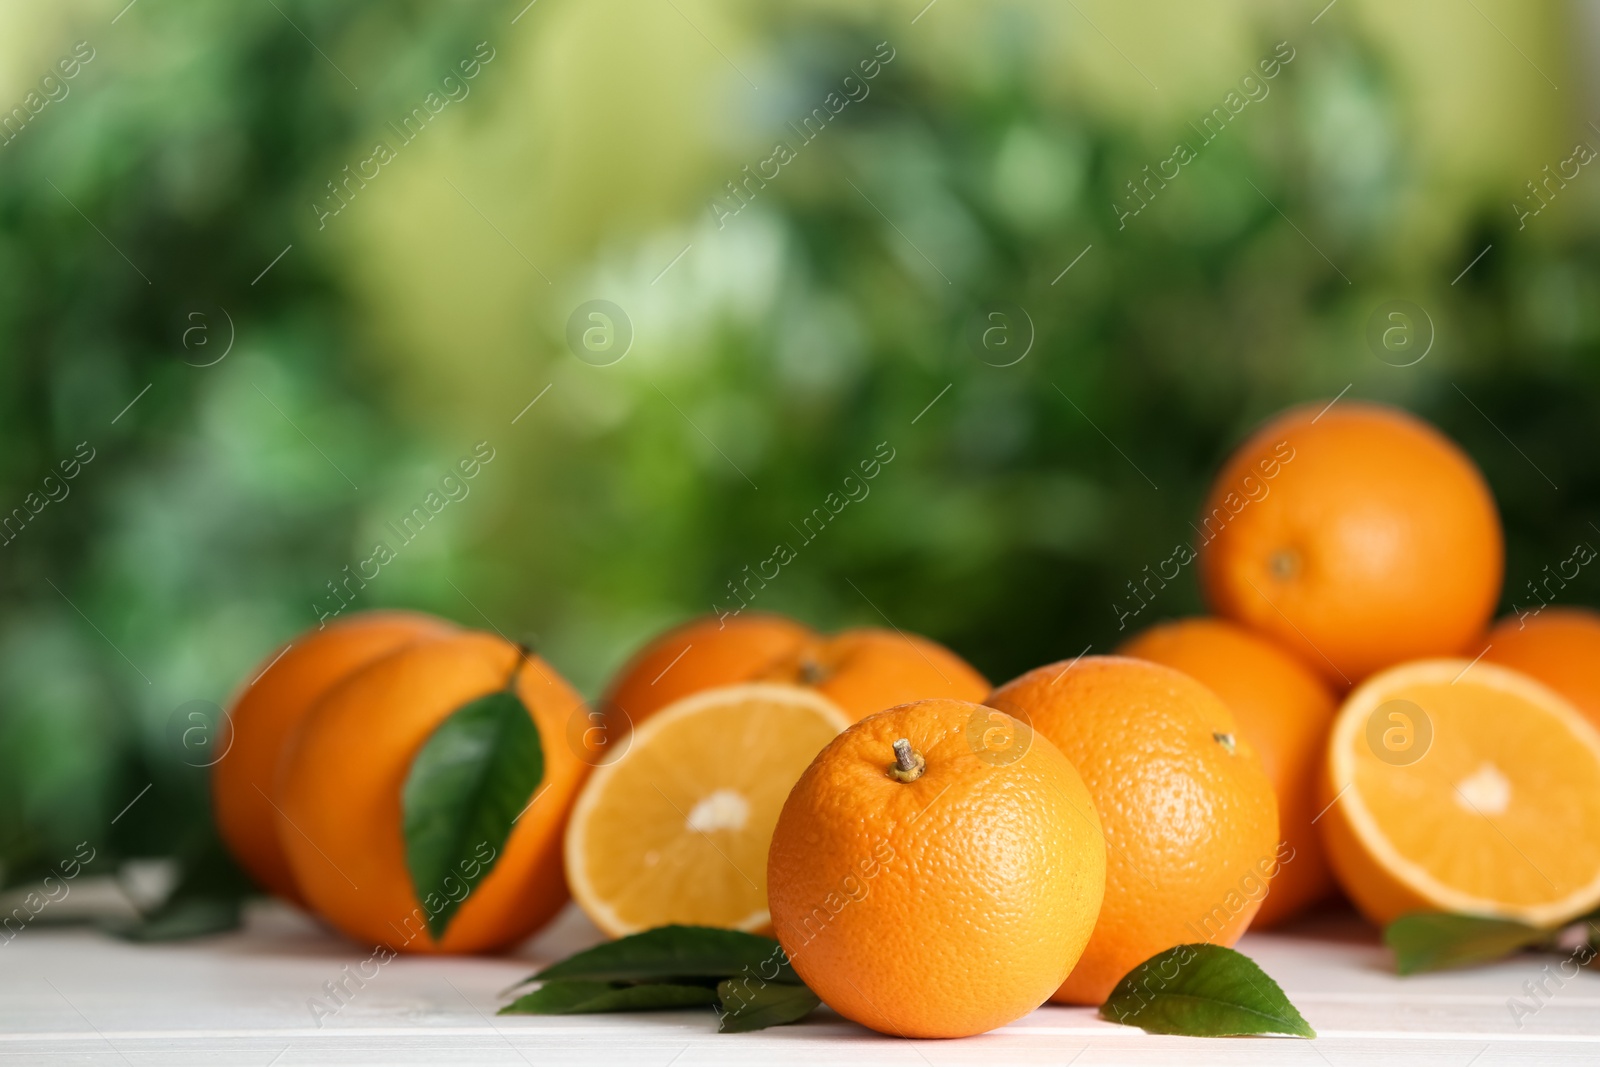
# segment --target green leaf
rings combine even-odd
[[[1481,917],[1436,913],[1412,913],[1400,917],[1386,927],[1383,938],[1395,953],[1398,974],[1404,975],[1483,963],[1499,959],[1549,939],[1551,932],[1512,921]]]
[[[492,868],[516,819],[528,804],[544,775],[544,758],[539,734],[525,706],[513,691],[501,691],[464,705],[438,726],[419,751],[410,768],[402,793],[406,858],[415,894],[428,913],[428,929],[435,940],[441,938],[461,902]]]
[[[776,940],[743,932],[711,927],[673,925],[656,928],[593,947],[546,968],[526,980],[542,982],[541,988],[514,1001],[503,1012],[558,1014],[577,1012],[626,1011],[721,1003],[719,1032],[742,1032],[798,1021],[821,1002],[798,980]]]
[[[213,935],[241,927],[244,900],[255,890],[248,878],[237,866],[216,837],[210,834],[184,844],[180,861],[181,875],[176,886],[160,904],[137,918],[111,917],[98,919],[97,925],[106,932],[122,939],[139,942],[175,941]]]
[[[721,1006],[718,1031],[722,1033],[741,1033],[797,1022],[807,1015],[821,1003],[816,994],[803,985],[781,984],[753,979],[730,979],[719,983],[716,990]]]
[[[712,1005],[717,1001],[716,991],[705,986],[670,984],[623,985],[619,983],[588,981],[550,981],[499,1010],[499,1014],[568,1014],[651,1011]]]
[[[107,920],[101,924],[105,931],[122,939],[137,942],[175,941],[227,932],[241,927],[241,902],[240,898],[185,897],[167,902],[151,913],[133,921]]]
[[[1187,944],[1168,949],[1137,966],[1119,982],[1099,1012],[1110,1021],[1139,1027],[1151,1033],[1197,1036],[1227,1036],[1261,1034],[1285,1034],[1311,1038],[1317,1036],[1277,984],[1249,958],[1231,949],[1207,944]]]
[[[738,931],[701,926],[669,925],[630,935],[578,953],[531,976],[525,981],[545,981],[553,979],[638,982],[690,977],[723,978],[746,978],[793,985],[800,984],[777,940]]]

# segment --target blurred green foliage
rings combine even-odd
[[[501,31],[520,3],[278,4],[255,10],[138,8],[118,25],[140,48],[102,45],[72,89],[0,153],[0,507],[19,506],[84,441],[96,456],[4,549],[0,658],[0,881],[17,881],[89,838],[114,858],[200,849],[208,833],[204,774],[174,741],[175,710],[194,699],[221,703],[271,648],[317,620],[313,603],[479,439],[503,455],[354,605],[419,607],[535,642],[590,695],[637,642],[668,622],[730,602],[728,586],[787,540],[799,553],[756,601],[823,627],[891,624],[944,639],[997,681],[1043,662],[1114,646],[1125,586],[1184,540],[1210,477],[1232,443],[1281,406],[1347,394],[1399,402],[1443,427],[1482,465],[1499,498],[1508,530],[1507,607],[1527,580],[1600,530],[1600,455],[1592,445],[1600,388],[1600,261],[1589,193],[1575,189],[1563,215],[1520,233],[1501,189],[1444,223],[1449,240],[1411,245],[1417,151],[1397,80],[1368,40],[1328,22],[1254,102],[1126,224],[1127,182],[1170,155],[1181,128],[1156,136],[1044,92],[1053,50],[1024,14],[996,9],[981,75],[912,61],[903,26],[777,10],[758,16],[768,88],[751,122],[796,146],[796,158],[719,228],[712,212],[594,249],[577,277],[532,294],[514,367],[467,347],[422,354],[446,374],[485,378],[496,408],[429,421],[426,376],[387,347],[343,245],[318,238],[310,203],[342,166],[370,155],[373,129],[408,110],[460,58]],[[566,351],[567,314],[589,296],[620,304],[637,329],[633,352],[606,368]],[[1372,310],[1399,297],[1423,306],[1438,334],[1426,360],[1407,368],[1379,361],[1364,339]],[[860,99],[803,147],[787,132],[886,39],[898,50]],[[813,542],[793,532],[884,441],[896,458]],[[1017,364],[971,342],[997,306],[1026,309],[1034,343]],[[1135,624],[1201,610],[1192,572],[1184,574]],[[333,61],[355,43],[382,73],[353,90]],[[533,262],[475,203],[487,248]],[[720,183],[770,155],[763,145],[704,190],[729,202]],[[1593,603],[1600,579],[1584,572],[1564,596]],[[1258,56],[1284,36],[1264,22]],[[415,273],[462,269],[418,260]],[[495,93],[494,67],[473,92]]]

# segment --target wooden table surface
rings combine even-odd
[[[0,1067],[16,1064],[265,1065],[355,1064],[724,1065],[853,1064],[873,1065],[1044,1064],[1297,1064],[1485,1067],[1507,1063],[1600,1063],[1600,976],[1587,971],[1566,982],[1518,1025],[1507,1002],[1519,996],[1532,1005],[1524,986],[1556,958],[1527,956],[1475,970],[1399,978],[1378,938],[1350,915],[1322,915],[1286,933],[1252,933],[1239,946],[1275,978],[1319,1033],[1318,1040],[1161,1038],[1100,1020],[1092,1010],[1046,1006],[1001,1031],[962,1041],[916,1042],[880,1037],[823,1009],[801,1024],[744,1035],[718,1035],[709,1010],[626,1016],[496,1017],[501,991],[539,964],[594,942],[597,934],[574,909],[514,955],[494,958],[400,958],[382,967],[336,1014],[318,1016],[310,1001],[371,954],[275,904],[254,906],[244,931],[191,942],[150,945],[123,943],[84,927],[31,926],[0,948]]]

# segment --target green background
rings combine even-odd
[[[1600,534],[1597,179],[1586,167],[1521,229],[1511,202],[1580,140],[1599,145],[1579,33],[1552,6],[1321,3],[898,5],[744,2],[167,5],[8,5],[0,19],[0,109],[19,103],[83,39],[95,55],[0,153],[0,507],[20,507],[83,441],[95,456],[0,552],[0,881],[18,881],[90,839],[111,859],[191,851],[208,836],[204,775],[175,743],[190,701],[221,703],[274,647],[317,621],[316,603],[480,441],[496,458],[363,590],[354,607],[408,606],[527,639],[588,695],[651,632],[717,603],[884,441],[896,458],[763,592],[758,603],[825,628],[891,623],[947,641],[993,679],[1116,642],[1126,583],[1173,554],[1223,456],[1254,424],[1287,405],[1345,395],[1400,403],[1444,428],[1486,471],[1508,528],[1507,611],[1530,580]],[[895,58],[722,227],[709,203],[775,147],[884,41]],[[494,59],[322,227],[315,204],[449,74],[484,41]],[[1126,184],[1162,159],[1282,41],[1295,57],[1134,217]],[[568,350],[568,316],[594,298],[622,307],[634,335],[624,359],[599,367]],[[1420,363],[1380,359],[1365,337],[1375,310],[1395,299],[1423,308],[1434,338]],[[971,343],[999,306],[1025,309],[1034,337],[1025,359],[1005,367],[1024,334],[1013,309],[1009,350]],[[1200,610],[1190,567],[1136,623]],[[1587,570],[1560,595],[1594,603],[1600,584]]]

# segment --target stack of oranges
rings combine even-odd
[[[476,859],[493,867],[465,899],[442,937],[435,938],[428,922],[458,890],[455,883],[413,887],[404,846],[402,791],[417,753],[442,722],[471,701],[508,688],[516,693],[542,737],[563,738],[573,715],[583,716],[583,699],[543,661],[498,636],[463,630],[429,616],[406,612],[370,612],[299,637],[251,675],[229,707],[234,743],[212,770],[212,797],[218,830],[240,865],[268,891],[311,910],[352,939],[402,952],[477,952],[514,945],[550,919],[568,898],[560,867],[561,836],[578,789],[590,769],[581,749],[545,744],[542,793],[502,842]]]
[[[948,649],[920,637],[866,628],[825,637],[787,619],[760,614],[692,623],[656,639],[620,674],[596,711],[542,659],[497,635],[469,631],[422,613],[375,610],[302,634],[254,668],[227,710],[234,742],[212,772],[213,807],[220,834],[246,873],[278,897],[310,910],[352,938],[398,951],[471,953],[513,945],[550,919],[573,891],[603,929],[617,935],[673,920],[760,929],[767,926],[764,861],[778,807],[812,756],[851,722],[879,709],[930,695],[979,700],[989,691],[989,682]],[[475,702],[498,692],[514,692],[541,738],[543,774],[504,842],[486,841],[467,858],[470,878],[414,886],[407,855],[404,791],[420,753],[446,720]],[[735,854],[754,877],[732,876],[703,861],[720,850]],[[691,881],[677,893],[662,892],[669,871]],[[448,910],[452,917],[441,934],[429,920]],[[608,749],[631,752],[624,765]]]
[[[1600,903],[1600,689],[1600,615],[1574,611],[1523,612],[1486,631],[1504,573],[1503,537],[1493,496],[1471,459],[1429,425],[1393,408],[1349,402],[1286,412],[1255,433],[1225,465],[1201,519],[1211,537],[1198,556],[1203,591],[1221,620],[1194,620],[1157,628],[1130,641],[1128,652],[1183,668],[1228,700],[1265,756],[1280,800],[1284,841],[1292,851],[1263,906],[1275,920],[1332,889],[1327,870],[1366,917],[1383,925],[1412,910],[1494,916],[1546,927],[1573,918]],[[1267,455],[1289,457],[1270,484],[1257,477]]]
[[[1416,910],[1488,915],[1551,928],[1600,904],[1600,614],[1550,607],[1490,624],[1505,565],[1496,503],[1472,461],[1432,427],[1396,409],[1350,401],[1287,411],[1261,428],[1225,463],[1196,526],[1199,579],[1212,616],[1163,623],[1126,639],[1115,654],[1063,659],[996,687],[937,642],[891,629],[823,635],[781,616],[753,613],[695,621],[655,638],[622,667],[593,711],[546,663],[500,638],[408,613],[370,613],[299,639],[253,674],[230,709],[236,742],[213,776],[218,826],[242,865],[278,896],[313,910],[348,935],[397,950],[467,952],[513,945],[550,918],[568,894],[611,937],[678,922],[775,934],[798,976],[838,1012],[885,1033],[916,1037],[964,1036],[1007,1023],[1046,1001],[1098,1005],[1134,966],[1178,944],[1232,945],[1247,928],[1282,923],[1341,889],[1376,924]],[[443,723],[469,703],[503,691],[518,699],[542,741],[542,777],[447,926],[430,925],[438,894],[408,873],[408,773]]]

